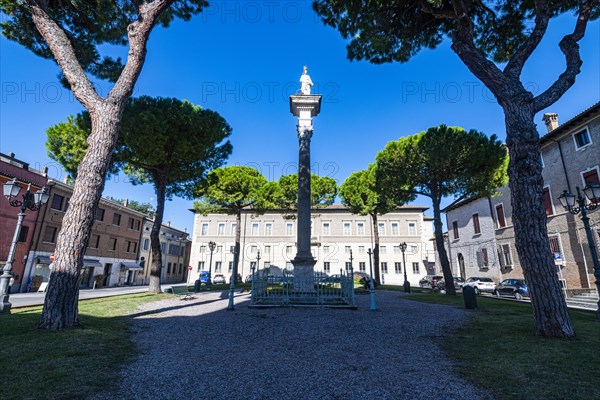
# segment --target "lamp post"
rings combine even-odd
[[[402,253],[403,262],[404,278],[404,285],[403,283],[404,288],[404,292],[409,293],[411,292],[410,284],[407,278],[406,265],[405,256],[405,252],[407,248],[407,246],[406,242],[402,242],[401,244],[400,242],[400,249]]]
[[[212,284],[212,263],[213,253],[216,247],[216,243],[214,241],[210,241],[208,244],[209,249],[210,251],[209,270],[209,276],[210,284]]]
[[[377,308],[375,294],[375,290],[373,277],[372,256],[373,252],[371,248],[369,248],[367,252],[369,256],[370,274],[370,290],[369,288],[370,296],[370,310],[373,311],[377,311]]]
[[[352,250],[350,250],[350,270],[351,294],[351,298],[352,306],[355,306],[355,301],[354,282],[353,262],[353,257]]]
[[[16,207],[20,207],[20,212],[18,215],[17,223],[8,256],[6,264],[3,269],[0,278],[0,313],[10,313],[11,305],[9,301],[9,286],[10,280],[15,275],[11,272],[17,244],[20,234],[22,225],[25,215],[27,209],[34,211],[38,209],[49,200],[49,194],[45,186],[34,194],[30,192],[32,184],[28,184],[27,190],[22,196],[22,200],[16,199],[23,187],[14,179],[4,184],[3,193],[11,206]]]
[[[584,194],[588,198],[589,202],[587,205],[584,197],[581,194],[579,187],[576,187],[577,197],[566,190],[559,197],[560,202],[564,208],[574,215],[581,213],[581,216],[586,234],[593,264],[596,288],[600,296],[600,263],[594,242],[593,236],[589,222],[587,211],[596,209],[600,204],[600,184],[589,183],[583,190]],[[598,302],[598,308],[596,312],[596,319],[600,322],[600,299]]]
[[[260,259],[261,259],[260,254],[260,248],[257,252],[257,259],[255,263],[256,264],[251,264],[252,275],[251,286],[251,300],[255,299],[254,298],[254,287],[255,281],[259,267]]]

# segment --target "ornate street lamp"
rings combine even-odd
[[[407,278],[406,264],[405,257],[405,252],[407,248],[407,246],[406,242],[402,242],[399,246],[402,253],[403,262],[404,278],[404,282],[403,287],[404,285],[404,290],[406,293],[410,293],[411,291],[410,283]]]
[[[372,257],[373,251],[369,248],[367,252],[369,256],[370,274],[370,290],[369,288],[370,296],[370,310],[373,311],[377,311],[377,308],[375,294],[375,290],[373,276]]]
[[[581,216],[586,234],[593,264],[596,288],[600,296],[600,263],[594,242],[594,240],[589,221],[587,211],[596,209],[600,204],[600,185],[591,183],[582,190],[589,201],[586,205],[586,199],[581,195],[580,188],[576,186],[577,196],[565,190],[559,197],[560,202],[564,208],[574,215],[581,213]],[[600,322],[600,299],[598,302],[598,308],[596,312],[596,319]]]
[[[356,305],[355,301],[354,282],[353,260],[353,256],[351,248],[350,250],[350,268],[351,296],[351,300],[352,306]]]
[[[9,301],[9,286],[10,280],[15,275],[11,272],[17,245],[26,211],[27,209],[35,211],[48,201],[49,195],[47,188],[45,186],[34,194],[30,193],[31,184],[28,184],[27,190],[22,196],[22,200],[16,199],[23,187],[15,179],[5,183],[3,189],[4,196],[12,207],[20,207],[20,212],[18,215],[17,223],[6,264],[3,269],[0,279],[0,313],[10,313],[11,304]]]
[[[212,263],[213,253],[216,247],[216,243],[214,241],[210,241],[208,244],[208,246],[210,251],[209,270],[209,279],[211,285],[212,283]]]

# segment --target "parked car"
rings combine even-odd
[[[224,284],[226,283],[226,279],[224,275],[220,274],[216,274],[213,279],[213,283],[216,284]]]
[[[528,287],[524,279],[505,279],[497,286],[494,295],[499,296],[513,297],[518,300],[521,300],[525,297],[529,297]]]
[[[254,277],[250,274],[251,275],[247,275],[245,279],[245,283],[251,283],[252,281],[252,277]]]
[[[493,279],[485,277],[472,277],[467,279],[463,285],[463,289],[466,286],[470,286],[474,287],[476,295],[478,295],[483,292],[491,293],[493,294],[496,288],[496,285]]]
[[[453,280],[454,286],[456,290],[460,290],[464,284],[465,280],[464,278],[460,277],[453,277]],[[443,279],[439,279],[436,284],[436,288],[439,290],[445,290],[445,280]]]
[[[211,284],[211,280],[209,271],[200,271],[198,280],[196,281],[199,281],[199,285],[209,285]]]
[[[444,278],[442,277],[444,276],[434,275],[425,275],[419,282],[419,286],[422,288],[429,288],[434,289],[436,286],[438,281]]]

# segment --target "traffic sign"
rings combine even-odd
[[[188,270],[192,270],[192,266],[190,266],[192,265],[188,266]]]
[[[54,261],[55,259],[55,255],[53,252],[49,257],[50,261]]]

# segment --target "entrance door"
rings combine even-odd
[[[462,278],[466,279],[466,275],[464,259],[463,255],[460,252],[458,255],[458,261],[460,273]]]
[[[110,263],[106,263],[104,267],[103,276],[104,274],[103,287],[108,287],[110,283],[110,277],[112,268],[112,264]]]

